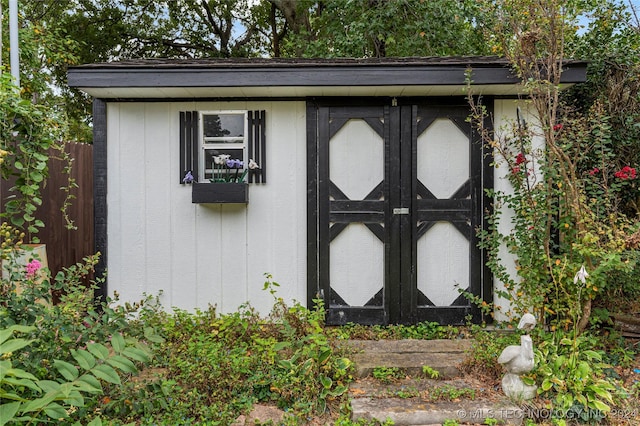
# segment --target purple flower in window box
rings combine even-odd
[[[228,154],[222,154],[213,157],[213,176],[209,181],[213,183],[243,183],[249,170],[259,168],[259,166],[253,160],[249,160],[248,168],[245,169],[245,165],[243,161],[238,159],[232,159]]]
[[[191,171],[187,171],[183,179],[183,183],[187,184],[191,184],[194,180],[194,176],[193,176]]]

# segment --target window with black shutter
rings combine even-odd
[[[250,183],[266,183],[265,138],[265,111],[237,111],[180,111],[180,184],[190,183],[192,178],[197,183],[240,181]]]

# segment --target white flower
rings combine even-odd
[[[586,282],[586,278],[590,277],[589,276],[583,264],[580,269],[576,274],[574,278],[574,284],[578,284],[577,283],[579,279],[584,285]]]
[[[221,154],[219,155],[215,156],[214,155],[213,160],[216,165],[224,165],[226,162],[230,157],[230,155],[226,154]]]
[[[252,170],[257,169],[261,168],[260,167],[253,159],[249,159],[248,168]]]

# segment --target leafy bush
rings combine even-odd
[[[533,376],[539,384],[538,393],[553,401],[554,412],[584,421],[601,421],[612,408],[616,391],[615,380],[606,376],[605,371],[611,367],[603,361],[604,352],[592,349],[597,346],[597,339],[586,334],[576,336],[571,333],[554,333],[536,347],[536,361],[537,369],[533,371]]]
[[[163,332],[166,342],[159,356],[167,370],[167,379],[172,380],[181,392],[174,392],[171,407],[173,417],[198,421],[205,419],[223,424],[231,423],[241,412],[246,411],[256,402],[275,403],[281,408],[300,418],[337,409],[351,379],[351,361],[334,348],[323,329],[324,313],[322,306],[310,310],[297,303],[290,307],[275,295],[275,284],[268,275],[265,287],[274,297],[274,307],[268,319],[261,318],[250,306],[244,306],[238,312],[221,315],[213,307],[193,313],[177,310],[171,315],[159,314],[165,324]]]
[[[138,367],[151,363],[152,350],[147,343],[159,342],[159,338],[151,328],[137,324],[130,315],[140,310],[140,306],[116,307],[111,305],[114,301],[96,305],[93,295],[94,282],[85,287],[81,281],[91,273],[98,256],[91,256],[82,263],[66,268],[51,279],[49,272],[33,254],[22,246],[23,232],[3,223],[0,227],[0,256],[2,263],[2,277],[0,281],[0,334],[2,342],[2,392],[0,396],[2,423],[43,422],[48,417],[62,423],[72,423],[79,419],[100,418],[101,396],[120,386],[123,380],[137,374]],[[61,292],[60,303],[53,305],[52,290]],[[14,338],[15,331],[23,335],[19,338]]]
[[[339,339],[345,340],[350,339],[377,340],[421,339],[425,340],[438,339],[446,339],[458,337],[461,331],[458,327],[447,325],[441,325],[436,322],[420,322],[420,323],[409,325],[389,325],[385,326],[377,325],[365,325],[350,323],[340,327],[327,328],[327,333]]]

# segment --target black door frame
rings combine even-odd
[[[444,324],[462,324],[470,316],[475,323],[483,320],[480,310],[460,295],[452,307],[438,307],[420,306],[415,274],[417,226],[418,214],[413,214],[419,203],[413,200],[417,178],[416,142],[418,131],[416,116],[419,105],[440,106],[444,109],[468,105],[464,98],[339,98],[321,98],[307,101],[307,155],[308,187],[307,259],[308,307],[322,300],[327,311],[327,322],[333,324],[352,322],[367,324],[408,323],[434,321]],[[319,140],[330,140],[329,127],[317,125],[329,121],[329,110],[325,108],[360,107],[361,111],[374,110],[374,115],[383,113],[385,122],[399,124],[384,126],[385,152],[384,193],[389,196],[383,201],[366,203],[370,215],[384,215],[384,227],[374,231],[385,233],[385,261],[384,294],[375,295],[382,300],[380,306],[348,307],[340,305],[339,312],[329,309],[332,297],[328,273],[329,243],[328,229],[320,229],[318,224],[331,222],[329,203],[330,183],[325,181],[328,171],[328,150],[319,149]],[[476,276],[470,276],[471,290],[487,302],[492,302],[492,281],[490,272],[486,265],[484,252],[477,248],[476,227],[486,227],[484,212],[491,208],[491,201],[484,190],[482,194],[472,194],[471,200],[447,200],[446,204],[452,206],[443,215],[456,215],[456,205],[465,204],[467,209],[471,209],[471,232],[466,232],[472,246],[470,261]],[[490,152],[484,145],[474,130],[469,127],[471,135],[471,187],[480,190],[493,186],[493,173]],[[395,207],[407,207],[412,214],[392,214]],[[399,277],[400,281],[398,291],[391,291],[390,281]],[[491,113],[492,101],[486,107]],[[406,184],[406,179],[411,179],[411,185]],[[401,188],[394,191],[389,188]]]

